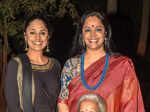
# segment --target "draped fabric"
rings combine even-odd
[[[77,112],[77,103],[80,96],[87,93],[96,93],[103,97],[106,102],[107,106],[107,112],[145,112],[142,97],[138,80],[136,76],[136,75],[132,61],[127,57],[119,56],[121,57],[110,57],[109,63],[105,78],[100,86],[95,90],[89,90],[84,87],[81,80],[80,75],[78,75],[70,81],[67,87],[68,93],[68,97],[60,99],[67,103],[69,107],[70,112]],[[102,58],[98,60],[92,64],[85,70],[84,75],[86,81],[89,86],[94,86],[99,82],[104,67],[105,57],[102,57]]]
[[[34,82],[34,86],[32,83],[28,83],[31,88],[34,87],[31,93],[32,93],[32,97],[28,97],[30,102],[30,106],[34,107],[33,108],[33,112],[56,112],[57,108],[57,100],[59,92],[60,86],[60,76],[61,68],[60,64],[57,60],[53,58],[49,58],[49,59],[47,63],[42,65],[33,64],[32,65],[27,67],[31,67],[32,71],[31,70],[32,73],[30,74],[33,80],[31,81]],[[12,59],[8,64],[7,69],[5,84],[5,93],[7,104],[7,111],[10,112],[21,112],[23,109],[23,112],[25,112],[27,111],[23,108],[22,110],[21,102],[25,104],[28,104],[23,102],[24,99],[22,95],[27,91],[25,90],[30,88],[29,87],[24,89],[23,90],[23,86],[22,83],[19,83],[18,85],[18,81],[21,82],[24,82],[22,81],[24,78],[24,74],[23,74],[22,75],[22,78],[19,77],[20,80],[21,78],[21,81],[18,80],[18,76],[18,72],[20,68],[20,64],[16,59]],[[23,61],[21,61],[23,66],[26,63]],[[23,72],[24,73],[25,70],[28,71],[25,69],[23,69]],[[20,75],[20,72],[22,73],[22,69],[19,73]],[[26,110],[28,111],[26,112],[32,112],[30,111]],[[22,85],[22,86],[19,86],[19,84]],[[24,68],[24,66],[21,67]],[[20,90],[21,87],[21,92]],[[33,77],[34,75],[34,79]]]

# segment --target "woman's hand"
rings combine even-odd
[[[69,112],[69,108],[67,104],[63,103],[58,103],[58,112]]]

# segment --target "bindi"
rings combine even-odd
[[[92,25],[93,28],[95,25]]]

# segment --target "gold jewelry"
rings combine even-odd
[[[104,32],[105,36],[107,35],[107,32]]]
[[[83,45],[85,48],[86,45],[84,40],[82,40]]]
[[[46,52],[50,52],[49,46],[49,42],[47,45]]]
[[[25,51],[28,51],[28,46],[26,41],[25,44]]]
[[[104,41],[104,46],[108,45],[107,44],[107,38],[105,36]]]
[[[79,37],[81,41],[84,48],[86,47],[85,41],[83,39],[82,35],[80,33]]]

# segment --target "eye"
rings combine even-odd
[[[40,32],[40,34],[44,36],[45,34],[46,36],[46,32],[44,31]]]
[[[85,28],[84,32],[85,31],[86,32],[90,32],[90,29],[89,28]]]
[[[102,28],[96,28],[96,31],[99,32],[103,32]]]
[[[32,31],[29,33],[32,35],[36,34],[36,32]]]

